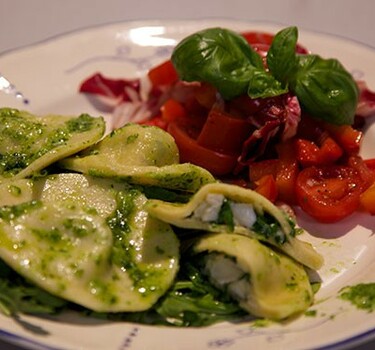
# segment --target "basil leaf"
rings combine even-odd
[[[298,56],[298,68],[294,78],[289,82],[292,91],[296,94],[303,109],[313,116],[324,120],[330,123],[341,125],[353,123],[359,96],[358,88],[351,74],[347,72],[340,62],[335,59],[324,59],[317,55],[302,55]]]
[[[278,32],[275,36],[273,40],[269,50],[267,54],[267,64],[270,71],[274,77],[285,85],[286,85],[291,76],[293,76],[297,64],[296,49],[297,42],[298,36],[298,31],[297,27],[288,27]]]
[[[271,95],[280,94],[278,82],[264,70],[262,59],[248,44],[246,40],[240,35],[227,29],[219,28],[210,28],[198,32],[187,37],[177,45],[172,55],[172,61],[181,80],[190,81],[197,81],[209,83],[216,87],[224,99],[230,99],[239,95],[249,92],[251,97],[255,96],[260,97],[268,97]],[[255,81],[254,76],[262,76],[264,80],[253,87],[248,84]],[[269,77],[265,77],[266,73]]]
[[[283,94],[288,92],[288,89],[285,87],[271,75],[263,70],[255,70],[250,78],[247,92],[249,96],[254,99],[257,98],[264,98],[276,96]]]

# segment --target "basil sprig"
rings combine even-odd
[[[177,45],[172,55],[172,61],[181,79],[187,81],[197,81],[206,82],[215,86],[224,99],[228,100],[246,93],[252,98],[264,98],[276,96],[290,91],[296,95],[303,109],[312,116],[322,119],[334,124],[349,124],[353,123],[359,96],[357,85],[352,76],[337,59],[325,59],[317,55],[309,54],[296,54],[298,31],[297,27],[288,27],[277,33],[274,38],[267,55],[267,71],[264,66],[262,60],[241,35],[227,29],[219,28],[211,28],[200,31],[187,37]]]
[[[265,71],[261,57],[251,48],[243,37],[232,31],[220,28],[209,28],[196,33],[187,37],[176,46],[172,55],[172,61],[181,79],[185,81],[198,81],[210,83],[217,88],[221,95],[227,100],[242,94],[247,93],[253,98],[275,96],[286,92],[285,88],[281,88],[281,83]]]

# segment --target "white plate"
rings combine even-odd
[[[373,314],[358,310],[349,303],[338,298],[338,292],[342,287],[363,282],[375,282],[375,217],[363,214],[356,214],[338,224],[330,225],[316,224],[301,215],[299,221],[312,235],[307,237],[325,257],[326,263],[320,273],[324,282],[316,298],[317,302],[310,310],[316,310],[316,317],[302,316],[288,323],[260,328],[249,323],[235,324],[219,324],[212,327],[197,329],[179,329],[122,323],[111,323],[90,319],[79,318],[75,315],[64,315],[57,320],[23,316],[18,322],[0,315],[0,336],[6,340],[31,348],[54,349],[151,349],[156,350],[211,349],[243,349],[256,348],[267,349],[336,348],[347,347],[375,337],[375,318]],[[85,97],[77,92],[81,81],[96,72],[101,72],[107,76],[129,78],[141,76],[153,65],[169,57],[174,45],[185,36],[204,27],[220,26],[238,30],[262,30],[274,32],[282,28],[276,25],[225,20],[207,20],[203,21],[155,21],[119,23],[75,32],[5,54],[0,57],[0,73],[15,86],[8,87],[8,93],[0,92],[0,105],[26,109],[38,114],[51,113],[75,114],[86,112],[96,115],[105,115],[110,123],[110,114],[97,110]],[[336,57],[358,78],[365,79],[371,88],[375,89],[375,53],[371,48],[340,38],[300,30],[300,42],[314,52],[326,57]],[[375,122],[366,132],[363,148],[363,155],[368,158],[375,157]],[[0,89],[6,90],[6,81],[0,77]],[[17,92],[21,92],[29,103],[24,101]]]

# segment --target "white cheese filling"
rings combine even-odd
[[[195,210],[193,214],[193,218],[198,219],[204,222],[216,222],[219,218],[220,210],[224,202],[225,198],[222,194],[208,194],[205,199]],[[236,203],[230,201],[229,203],[233,216],[234,224],[238,226],[242,226],[247,228],[251,228],[256,221],[257,217],[252,205],[247,203]]]

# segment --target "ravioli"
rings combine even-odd
[[[94,176],[120,179],[130,183],[143,185],[156,186],[176,190],[195,192],[204,184],[214,182],[214,178],[209,172],[202,168],[189,163],[179,164],[179,156],[178,149],[171,135],[159,128],[151,126],[144,126],[136,124],[128,124],[123,127],[114,131],[95,145],[77,155],[61,160],[58,164],[63,168]]]
[[[43,289],[53,294],[98,312],[123,312],[142,311],[151,307],[166,291],[172,284],[177,273],[179,261],[179,242],[170,226],[150,216],[144,209],[147,198],[135,188],[123,183],[76,174],[67,173],[34,180],[31,186],[22,179],[11,184],[22,189],[27,188],[23,203],[0,207],[0,258],[20,274]]]
[[[82,150],[97,142],[103,135],[105,131],[105,123],[103,118],[94,118],[86,114],[82,114],[76,117],[68,116],[50,115],[39,117],[31,114],[27,112],[9,108],[2,108],[0,111],[0,183],[16,179],[25,178],[36,174],[43,169],[60,159],[64,158]]]
[[[208,275],[211,282],[217,287],[226,291],[235,299],[244,310],[255,316],[277,320],[281,320],[304,311],[313,303],[313,292],[307,275],[303,267],[290,258],[269,248],[253,238],[235,234],[217,233],[203,236],[193,246],[194,254],[205,253],[202,257],[204,273]]]
[[[189,229],[194,229],[213,232],[231,232],[246,235],[271,244],[309,268],[316,270],[323,265],[323,257],[315,251],[311,244],[298,239],[295,235],[295,231],[291,224],[292,220],[271,202],[254,191],[233,185],[221,183],[206,184],[196,193],[192,197],[188,203],[171,203],[159,200],[149,200],[147,204],[147,211],[156,218],[178,227]],[[233,227],[229,227],[227,223],[219,222],[217,217],[224,203],[229,201],[232,205],[232,211],[237,209],[235,204],[239,204],[238,222],[233,222]],[[248,223],[244,222],[249,211],[252,211]],[[262,219],[264,221],[270,221],[270,225],[266,222],[262,225],[258,222]],[[217,200],[214,198],[221,198],[221,201]]]

